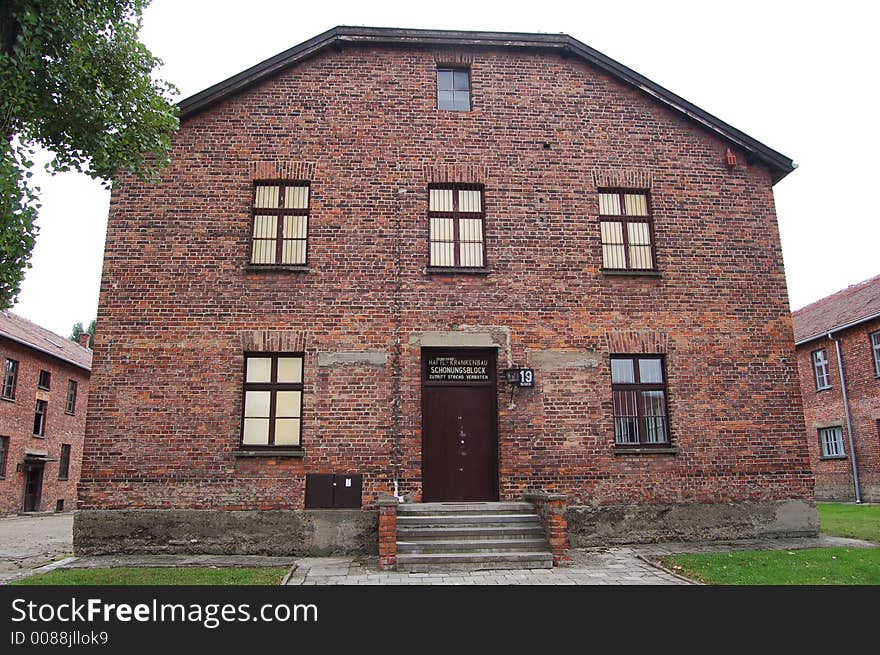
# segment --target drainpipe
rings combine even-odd
[[[851,413],[847,392],[845,372],[840,341],[839,339],[832,337],[832,333],[828,332],[828,338],[835,342],[841,386],[842,396],[844,403],[849,445],[851,465],[852,467],[856,503],[862,503],[858,470],[853,435]]]

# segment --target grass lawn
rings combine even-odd
[[[821,548],[817,549],[769,551],[749,551],[707,554],[692,554],[664,557],[661,561],[668,568],[687,577],[710,584],[729,585],[880,585],[880,548]]]
[[[832,535],[862,539],[880,542],[880,505],[862,505],[835,503],[817,503],[820,519],[821,532]]]
[[[58,569],[42,574],[22,579],[11,583],[15,585],[279,585],[288,569],[279,567],[247,568],[221,567],[217,568],[197,567],[172,567],[150,568],[121,567],[115,568],[81,569]]]

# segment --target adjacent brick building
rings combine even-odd
[[[820,500],[857,500],[856,487],[859,499],[868,502],[880,502],[880,275],[827,297],[792,313],[805,415],[806,431],[816,483],[816,497]]]
[[[181,127],[174,140],[171,165],[156,184],[122,176],[114,182],[99,307],[99,323],[75,544],[78,552],[147,551],[309,552],[376,549],[377,496],[392,493],[415,500],[513,500],[534,489],[564,498],[571,543],[815,533],[817,524],[772,186],[793,169],[792,161],[570,36],[337,27],[180,103]]]
[[[26,511],[69,511],[75,509],[85,427],[91,360],[91,350],[7,311],[0,313],[0,364],[3,368],[0,390],[0,515]]]

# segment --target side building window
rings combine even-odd
[[[599,190],[599,213],[603,268],[610,270],[655,270],[650,204],[647,193],[642,191]]]
[[[880,331],[877,331],[870,334],[875,374],[876,376],[880,376]]]
[[[821,449],[821,456],[825,458],[842,458],[846,457],[843,444],[842,428],[838,426],[819,429],[819,434]]]
[[[9,437],[5,436],[0,436],[0,478],[4,478],[6,474],[6,466],[8,454],[9,446]]]
[[[38,388],[45,390],[50,390],[51,374],[49,371],[44,370],[40,370],[38,384]]]
[[[16,387],[18,368],[18,362],[15,360],[7,358],[5,361],[4,373],[2,389],[2,397],[10,400],[14,400]]]
[[[47,406],[47,402],[43,400],[37,400],[36,402],[33,429],[33,434],[36,436],[45,436]]]
[[[816,386],[817,391],[831,388],[828,363],[826,352],[823,348],[812,353],[812,357]]]
[[[308,182],[283,182],[268,183],[258,182],[255,187],[253,210],[251,263],[269,265],[307,265],[307,248],[310,194],[310,187]]]
[[[71,415],[75,414],[76,399],[77,393],[77,382],[74,380],[69,380],[67,394],[65,410],[66,413]]]
[[[470,71],[465,68],[437,68],[437,108],[441,110],[450,110],[467,111],[471,110],[470,85]]]
[[[659,356],[633,356],[613,355],[611,359],[611,370],[615,441],[616,445],[625,446],[669,444],[669,435],[666,402],[666,386],[663,357]]]
[[[485,264],[483,193],[482,187],[473,185],[439,185],[429,188],[429,200],[428,213],[430,225],[430,247],[429,266],[436,268],[483,268]]]
[[[60,480],[67,480],[69,476],[70,459],[71,451],[71,446],[68,444],[62,444],[61,447],[58,478]]]
[[[247,448],[278,447],[299,447],[301,442],[301,427],[303,380],[303,355],[297,354],[247,353],[245,357],[244,395],[241,445]]]

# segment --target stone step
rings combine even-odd
[[[548,552],[548,543],[542,535],[540,538],[513,538],[491,539],[461,539],[404,540],[398,539],[397,544],[398,553],[438,554],[464,552],[501,552],[505,551],[524,552]]]
[[[512,569],[547,569],[552,568],[552,555],[548,552],[535,552],[508,551],[504,552],[482,553],[470,552],[435,554],[397,554],[397,571],[408,572],[461,571]]]
[[[463,503],[457,502],[453,503],[405,503],[398,506],[398,515],[458,515],[474,512],[482,514],[513,514],[517,513],[524,514],[535,514],[534,506],[526,502],[471,502]]]
[[[418,514],[397,516],[397,524],[401,527],[432,526],[461,526],[468,525],[475,526],[516,524],[522,526],[540,525],[540,518],[535,514],[497,514],[467,513],[469,514],[422,515]]]
[[[495,526],[461,526],[457,525],[434,527],[406,527],[398,526],[397,534],[399,540],[414,541],[423,539],[446,538],[462,540],[496,538],[506,538],[514,540],[533,538],[544,538],[544,532],[540,524],[530,524],[522,525],[510,524]]]

